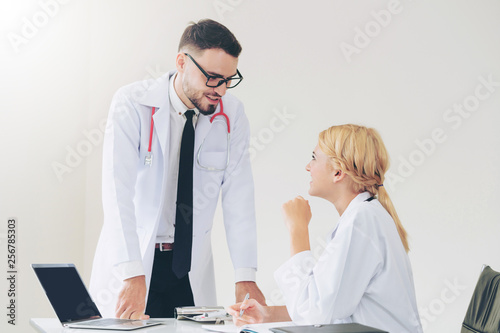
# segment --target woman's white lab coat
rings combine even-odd
[[[114,96],[109,115],[103,149],[103,195],[104,223],[96,251],[90,285],[91,293],[103,315],[114,316],[117,297],[122,285],[122,276],[128,272],[116,272],[116,265],[127,262],[142,262],[148,289],[151,275],[156,235],[165,197],[170,121],[169,81],[175,72],[171,72],[155,80],[138,82],[121,88]],[[216,305],[215,281],[211,245],[211,233],[213,218],[219,195],[222,189],[222,204],[228,245],[234,268],[257,268],[253,182],[248,152],[250,129],[241,102],[227,93],[223,98],[224,111],[230,119],[231,131],[230,162],[226,171],[207,171],[194,162],[193,191],[194,200],[192,264],[189,276],[196,305]],[[224,167],[226,160],[226,140],[224,134],[219,144],[213,142],[204,147],[203,157],[205,164]],[[195,131],[195,154],[211,127],[209,117],[200,114]],[[151,110],[153,106],[158,108],[154,116],[154,132],[152,145],[153,161],[152,166],[145,166],[144,162],[148,147],[151,122]]]
[[[294,322],[306,324],[346,323],[354,322],[386,330],[392,333],[415,332],[422,332],[416,301],[411,266],[397,231],[394,221],[378,200],[364,201],[371,196],[367,191],[358,195],[349,205],[341,217],[324,251],[317,262],[310,251],[301,252],[291,258],[276,271],[275,278],[283,293],[288,311]]]

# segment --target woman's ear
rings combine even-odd
[[[334,174],[333,178],[333,182],[336,183],[342,180],[343,180],[346,175],[342,170],[336,169],[337,170],[333,170],[333,174]]]

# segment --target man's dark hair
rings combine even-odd
[[[242,50],[241,46],[231,31],[221,24],[211,19],[203,19],[196,23],[192,21],[190,24],[185,30],[180,40],[178,49],[180,50],[185,47],[194,47],[195,49],[202,50],[217,48],[224,50],[228,54],[237,58]]]

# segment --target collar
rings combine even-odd
[[[176,92],[174,86],[174,82],[177,76],[176,72],[171,78],[169,84],[169,98],[173,108],[170,110],[176,114],[180,114],[184,115],[185,112],[190,109],[182,102],[182,101]],[[194,107],[195,115],[198,116],[199,112],[196,107],[195,109]]]
[[[333,239],[340,224],[343,218],[344,217],[348,215],[350,210],[354,209],[357,206],[362,203],[366,200],[370,198],[371,196],[369,192],[365,191],[357,195],[349,204],[340,218],[338,223],[337,224],[334,228],[330,235],[330,239]]]
[[[371,194],[368,192],[366,191],[359,194],[350,202],[348,206],[345,210],[343,214],[343,217],[347,213],[352,209],[358,205],[371,197]]]
[[[169,102],[165,93],[169,88],[169,81],[176,72],[175,70],[167,73],[156,79],[152,79],[141,82],[142,86],[135,91],[135,95],[139,95],[138,102],[143,105],[153,107],[159,107],[163,106],[165,102]]]

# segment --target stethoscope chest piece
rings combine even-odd
[[[144,165],[147,166],[151,167],[152,166],[153,158],[153,154],[149,151],[145,157]]]

